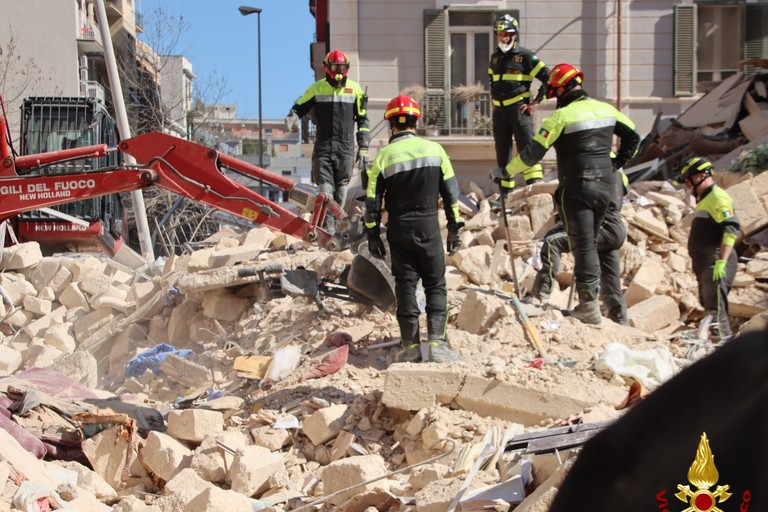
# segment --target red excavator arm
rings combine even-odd
[[[213,149],[162,133],[148,133],[120,142],[119,150],[134,157],[139,166],[55,175],[20,175],[17,171],[32,170],[37,166],[85,156],[104,154],[106,146],[94,146],[19,157],[15,160],[6,152],[0,155],[3,159],[0,175],[0,221],[6,220],[20,213],[112,193],[131,191],[155,185],[188,198],[308,241],[318,242],[324,248],[331,240],[331,235],[320,227],[328,212],[341,219],[347,215],[331,198],[308,189],[302,190],[295,181],[272,173],[243,161],[226,156]],[[273,202],[225,175],[224,168],[271,184],[286,192],[312,214],[310,220],[305,220],[299,215]],[[341,249],[338,243],[333,241],[331,249]]]

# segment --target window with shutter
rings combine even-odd
[[[447,129],[447,97],[449,89],[447,70],[447,39],[448,11],[443,9],[426,9],[424,13],[424,33],[425,77],[425,95],[422,107],[424,124],[432,125]]]
[[[674,10],[674,96],[691,96],[696,94],[696,42],[697,38],[696,29],[696,5],[675,5]]]
[[[745,59],[765,59],[768,55],[768,43],[766,40],[766,29],[768,25],[766,18],[768,11],[765,4],[747,4],[745,11],[745,34],[744,55]],[[744,71],[748,74],[752,75],[757,73],[764,72],[764,69],[751,65],[746,65]]]

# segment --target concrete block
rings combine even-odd
[[[160,287],[156,281],[150,280],[134,283],[131,290],[126,298],[136,303],[136,308],[140,309],[148,302],[160,291]]]
[[[448,510],[450,504],[454,498],[460,491],[463,479],[454,477],[449,477],[430,482],[422,489],[416,493],[417,507],[417,512],[442,512]]]
[[[215,248],[212,247],[206,248],[195,251],[190,255],[187,265],[188,272],[192,273],[210,269],[209,263],[209,259],[215,250]]]
[[[341,430],[345,423],[348,406],[343,404],[335,404],[316,411],[303,421],[301,430],[316,446],[324,443],[334,438]]]
[[[618,403],[625,396],[625,392],[619,388],[610,391],[602,390],[598,392],[587,387],[580,389],[563,389],[559,391],[548,386],[539,388],[512,382],[503,382],[473,374],[467,374],[462,380],[462,387],[453,401],[462,409],[474,412],[482,416],[499,418],[528,426],[533,426],[545,419],[566,417],[579,412],[590,405],[601,402]]]
[[[478,285],[485,285],[490,283],[490,267],[493,249],[487,246],[475,246],[460,250],[449,258],[450,264],[459,269],[467,278],[472,283]]]
[[[494,223],[494,220],[491,214],[491,210],[489,202],[486,200],[482,200],[479,204],[477,212],[470,218],[465,221],[465,230],[473,232],[483,230]],[[441,215],[441,219],[443,219],[445,215]],[[447,225],[447,220],[445,224]]]
[[[185,512],[227,512],[241,510],[245,511],[249,510],[253,510],[252,500],[245,496],[233,490],[225,490],[211,485],[187,503],[186,507],[184,508]]]
[[[255,445],[264,447],[274,452],[279,450],[284,446],[289,443],[291,439],[291,435],[288,429],[275,429],[268,425],[250,429],[250,434],[253,439]]]
[[[464,372],[453,367],[441,366],[440,368],[423,365],[393,364],[387,369],[382,398],[382,403],[388,407],[412,411],[416,411],[439,404],[450,404],[460,391],[464,377]]]
[[[459,329],[475,334],[482,334],[486,332],[499,317],[503,314],[504,308],[504,300],[488,292],[475,289],[468,289],[457,318],[457,325]]]
[[[202,365],[188,359],[179,356],[175,354],[169,354],[160,366],[160,370],[172,380],[188,388],[194,388],[211,385],[213,382],[213,377],[210,369]]]
[[[135,355],[140,347],[143,349],[148,343],[146,334],[142,328],[136,324],[132,324],[112,338],[108,357],[109,365],[109,373],[112,375],[123,375],[126,362]]]
[[[122,473],[126,463],[126,454],[130,452],[128,448],[128,441],[124,438],[120,427],[113,427],[98,433],[92,437],[85,440],[81,445],[83,452],[96,473],[114,489],[120,488]]]
[[[73,331],[76,339],[81,343],[90,337],[94,333],[111,322],[114,318],[114,312],[110,309],[100,309],[87,313],[73,322]]]
[[[669,230],[665,220],[657,216],[652,208],[650,209],[639,209],[634,216],[629,218],[629,222],[640,228],[644,231],[652,235],[665,239],[669,239]]]
[[[46,368],[52,366],[54,363],[63,353],[57,349],[45,345],[41,338],[34,338],[26,350],[23,354],[25,367],[35,367]]]
[[[510,239],[513,241],[527,241],[532,239],[534,234],[531,225],[531,221],[527,215],[508,215]],[[492,233],[495,240],[502,240],[506,239],[504,232],[504,225],[502,220]]]
[[[14,272],[2,272],[0,275],[0,284],[6,293],[11,302],[15,306],[22,306],[23,298],[28,295],[37,296],[37,291],[33,285],[22,275]]]
[[[653,296],[658,286],[667,278],[666,274],[666,270],[663,265],[651,257],[647,257],[639,268],[624,294],[627,305],[629,307]]]
[[[53,289],[48,286],[44,286],[39,292],[38,298],[45,300],[52,301],[56,300],[56,295]]]
[[[81,291],[90,295],[95,296],[103,292],[114,284],[116,282],[109,276],[100,272],[86,272],[80,279],[78,282],[78,286]]]
[[[190,467],[206,480],[215,483],[225,483],[228,468],[233,464],[234,456],[222,450],[216,443],[220,442],[232,450],[236,451],[249,445],[247,434],[239,430],[230,430],[213,435],[206,436],[194,452]]]
[[[87,255],[79,255],[72,257],[62,258],[61,263],[69,270],[72,275],[72,282],[79,282],[83,276],[91,272],[103,274],[107,265],[96,257]]]
[[[673,298],[666,295],[657,295],[644,300],[628,308],[627,314],[629,323],[631,326],[642,330],[651,333],[661,329],[669,325],[678,320],[680,314],[678,306],[676,302]]]
[[[43,259],[42,253],[38,242],[26,242],[3,248],[2,255],[2,260],[0,264],[4,270],[15,270],[28,268],[34,266]]]
[[[667,207],[674,206],[681,209],[686,206],[685,202],[681,200],[673,195],[668,194],[661,192],[652,191],[644,192],[644,196],[649,199],[653,201],[658,205],[662,207]]]
[[[73,353],[77,347],[77,343],[74,337],[73,327],[71,321],[59,324],[53,325],[46,329],[44,335],[44,340],[46,344],[55,348],[65,353]]]
[[[275,232],[271,229],[265,226],[261,226],[256,228],[251,229],[242,235],[241,236],[239,241],[241,246],[249,246],[259,250],[265,250],[269,248],[272,243],[279,234]]]
[[[94,356],[88,351],[81,350],[70,354],[66,352],[57,358],[54,364],[56,371],[71,377],[76,381],[87,387],[95,389],[98,384],[98,364]]]
[[[178,473],[182,470],[189,467],[192,459],[192,453],[188,448],[172,437],[166,434],[154,431],[151,431],[148,435],[145,443],[141,450],[142,459],[145,465],[156,475],[160,478],[166,481],[170,480]]]
[[[184,343],[190,338],[190,324],[189,319],[194,317],[199,314],[201,306],[186,298],[182,304],[172,309],[168,324],[169,339],[171,344]]]
[[[526,204],[528,215],[530,219],[531,227],[533,233],[538,233],[541,228],[548,223],[549,219],[554,215],[554,200],[552,195],[548,194],[537,194],[527,198]]]
[[[221,250],[217,250],[210,255],[208,263],[209,268],[218,268],[230,265],[235,265],[241,263],[254,261],[262,251],[261,247],[253,245],[238,246]]]
[[[223,432],[223,415],[217,411],[198,409],[187,409],[185,410],[173,410],[168,413],[168,426],[167,433],[177,439],[196,442],[202,442],[205,436]]]
[[[34,315],[31,313],[21,309],[19,309],[5,318],[4,322],[10,326],[14,328],[19,329],[23,328],[30,324],[34,320]]]
[[[69,309],[80,307],[87,311],[90,311],[90,305],[87,299],[78,286],[77,283],[68,283],[59,294],[59,302]]]
[[[381,455],[372,454],[345,458],[330,463],[321,470],[320,475],[325,495],[327,495],[381,476],[389,471]],[[364,494],[378,486],[381,487],[381,482],[375,482],[365,486],[361,486],[327,500],[334,505],[338,505],[358,494]]]
[[[30,295],[26,295],[23,300],[23,305],[24,309],[34,314],[39,315],[46,315],[52,312],[52,301],[43,299]]]
[[[52,257],[45,257],[36,265],[30,276],[30,280],[37,290],[41,290],[45,287],[51,287],[57,295],[62,288],[71,282],[72,276],[71,272],[62,264],[62,258]]]
[[[22,365],[22,354],[16,350],[6,345],[0,345],[0,376],[8,376],[13,374]]]
[[[220,289],[206,293],[202,303],[204,315],[217,320],[231,322],[238,320],[243,313],[252,305],[252,300],[239,298],[233,295],[227,289]]]
[[[736,215],[740,221],[741,231],[745,237],[750,235],[768,226],[768,213],[759,198],[752,186],[751,179],[737,184],[727,188],[728,193],[732,199]]]
[[[53,463],[77,474],[77,486],[82,488],[91,493],[100,500],[107,500],[118,497],[116,491],[97,473],[86,467],[81,463],[73,461],[54,461]]]
[[[48,314],[37,319],[27,324],[23,329],[31,338],[42,336],[43,331],[47,329],[54,324],[61,323],[64,319],[67,309],[62,306]]]
[[[196,471],[190,468],[185,468],[180,471],[171,479],[166,483],[163,492],[164,496],[155,502],[160,506],[162,510],[168,511],[175,510],[182,511],[187,510],[188,503],[205,490],[211,487],[212,484],[204,480],[199,475]]]
[[[231,481],[231,489],[249,497],[262,493],[268,489],[269,480],[276,471],[284,467],[284,460],[281,454],[271,452],[262,446],[248,446],[237,450],[231,467],[228,473]]]

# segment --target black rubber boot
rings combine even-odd
[[[602,321],[602,317],[597,298],[598,298],[599,284],[583,283],[576,283],[580,304],[571,312],[573,317],[586,324],[599,325]]]

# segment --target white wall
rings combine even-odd
[[[0,43],[3,53],[0,57],[0,69],[4,68],[10,57],[13,61],[6,76],[0,75],[0,93],[3,97],[9,117],[10,129],[14,140],[18,138],[19,109],[24,98],[30,96],[79,95],[76,13],[74,0],[0,0],[2,19],[0,23]],[[15,45],[15,55],[9,55],[8,45],[12,38]]]

